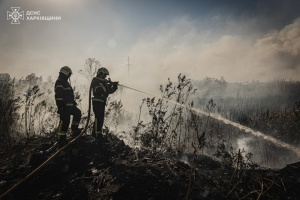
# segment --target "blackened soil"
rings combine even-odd
[[[87,199],[140,199],[240,199],[300,199],[300,163],[291,164],[280,170],[262,169],[234,169],[203,155],[185,155],[190,164],[180,161],[182,154],[171,152],[152,152],[144,149],[140,150],[133,149],[124,144],[124,142],[112,134],[109,134],[99,141],[95,141],[91,136],[83,136],[73,144],[63,151],[48,164],[2,199],[28,199],[32,200],[55,199],[76,199],[80,200]],[[60,148],[54,144],[51,138],[38,137],[29,139],[4,149],[0,153],[0,196],[18,182],[23,179]]]

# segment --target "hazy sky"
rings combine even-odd
[[[201,79],[205,77],[219,78],[223,76],[229,82],[240,82],[256,80],[265,81],[271,80],[275,77],[300,80],[300,0],[164,0],[0,0],[0,73],[10,73],[12,77],[19,77],[34,73],[38,75],[50,75],[56,79],[59,69],[66,64],[71,67],[75,76],[82,67],[86,59],[90,57],[99,60],[111,73],[111,78],[125,83],[129,82],[133,85],[145,84],[154,86],[162,81],[166,81],[168,77],[175,77],[180,73],[186,74],[193,79]],[[40,16],[61,16],[61,21],[32,21],[20,19],[20,24],[11,24],[11,20],[7,20],[7,11],[12,12],[11,7],[20,7],[20,11],[39,11]],[[127,62],[128,55],[130,59],[129,81]]]

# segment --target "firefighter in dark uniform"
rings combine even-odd
[[[77,104],[74,99],[74,93],[72,88],[68,81],[68,80],[72,74],[72,70],[67,66],[65,66],[60,69],[59,76],[55,84],[55,98],[58,109],[58,112],[60,116],[60,121],[58,130],[57,135],[59,141],[65,141],[66,137],[66,134],[69,127],[70,121],[70,116],[73,115],[73,118],[71,126],[72,134],[74,137],[80,134],[80,129],[78,129],[79,124],[81,117],[81,110],[77,108]]]
[[[102,137],[102,129],[104,121],[105,109],[107,99],[108,95],[114,93],[118,88],[118,82],[111,82],[110,79],[108,81],[106,78],[109,74],[108,70],[106,68],[102,67],[97,71],[97,76],[93,78],[91,85],[92,89],[93,96],[92,100],[93,110],[95,117],[95,119],[93,127],[92,136],[93,136],[98,139]]]

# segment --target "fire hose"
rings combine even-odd
[[[87,130],[90,118],[91,110],[91,91],[92,87],[90,85],[89,92],[89,96],[88,113],[87,120],[86,124],[84,128],[80,133],[79,135],[74,138],[64,146],[59,149],[51,156],[45,161],[35,169],[23,179],[18,182],[4,193],[0,196],[0,200],[1,199],[5,197],[11,192],[14,190],[31,177],[35,174],[41,169],[47,165],[51,161],[64,150],[70,146],[82,136],[86,131]]]
[[[17,188],[23,183],[35,174],[49,163],[64,150],[70,146],[82,136],[86,131],[87,130],[90,118],[91,110],[91,92],[92,88],[90,84],[89,93],[89,97],[88,112],[87,121],[85,126],[81,133],[69,142],[64,146],[59,149],[53,154],[45,161],[40,165],[24,178],[18,182],[4,193],[0,196],[0,200],[1,199],[5,197],[10,193]],[[166,99],[161,97],[160,97],[156,95],[145,92],[128,86],[122,84],[116,83],[120,86],[126,88],[142,93],[156,97],[161,99]],[[180,104],[177,102],[167,99],[165,100],[167,100],[179,105],[182,106],[182,104]],[[111,82],[110,79],[109,82]]]
[[[182,107],[184,107],[197,113],[212,117],[213,118],[226,124],[229,124],[246,132],[250,133],[255,136],[260,137],[271,142],[276,145],[290,150],[294,152],[296,155],[300,157],[300,152],[299,148],[297,148],[289,144],[285,143],[270,136],[264,134],[258,131],[255,131],[250,128],[224,118],[219,115],[214,114],[212,113],[208,113],[204,111],[180,103],[166,98],[160,97],[156,95],[146,92],[118,83],[119,86],[133,90],[142,93],[156,97],[160,99],[163,99],[171,102]],[[23,179],[17,183],[12,187],[0,196],[0,199],[4,198],[4,197],[15,189],[32,176],[42,168],[45,166],[52,160],[61,152],[72,144],[82,136],[86,131],[89,123],[91,110],[91,87],[90,85],[89,92],[88,115],[86,124],[84,128],[78,136],[73,139],[68,143],[57,151],[43,163]]]

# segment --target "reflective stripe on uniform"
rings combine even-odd
[[[97,118],[95,116],[95,125],[94,123],[95,128],[95,132],[97,132]]]
[[[104,100],[93,97],[92,100],[92,101],[96,101],[104,103]]]
[[[64,121],[60,121],[58,130],[57,135],[58,139],[60,139],[60,136],[66,136],[66,131],[61,131],[62,126],[63,122]]]
[[[64,90],[71,90],[71,87],[65,87],[62,85],[56,85],[55,89],[60,88],[62,88]]]
[[[55,100],[59,101],[63,101],[63,98],[55,98]]]
[[[60,132],[62,127],[63,121],[61,121],[60,120],[59,125],[58,131]]]
[[[95,125],[95,133],[97,138],[98,134],[102,134],[102,131],[97,129],[98,128],[97,125],[97,118],[95,118],[95,122],[94,127]]]
[[[60,131],[58,131],[57,134],[59,136],[66,135],[66,132]]]
[[[79,125],[79,122],[73,121],[72,120],[72,125]]]
[[[73,106],[73,103],[67,103],[66,106]]]
[[[106,91],[106,90],[105,86],[101,83],[100,82],[98,87],[97,85],[94,90],[96,93],[96,91],[98,88],[102,88],[105,93]]]

